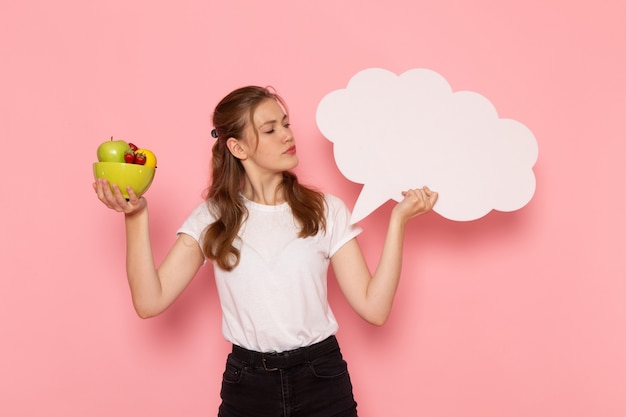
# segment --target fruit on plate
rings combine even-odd
[[[145,163],[144,161],[143,165],[151,167],[156,167],[157,165],[157,159],[154,153],[151,151],[147,149],[142,149],[140,148],[135,151],[136,156],[142,154],[145,158]],[[138,163],[142,163],[140,162],[135,162]]]
[[[106,179],[111,185],[117,184],[123,196],[127,199],[129,198],[127,187],[131,187],[136,195],[140,196],[147,191],[153,180],[156,168],[156,157],[154,153],[147,149],[141,149],[137,146],[122,140],[114,140],[112,136],[109,141],[104,142],[98,147],[97,154],[99,162],[93,164],[94,179],[102,178]]]
[[[146,156],[143,152],[139,151],[137,151],[134,156],[135,156],[134,163],[140,165],[145,165],[146,163]]]
[[[113,140],[112,136],[109,141],[106,141],[101,144],[100,145],[97,150],[97,157],[99,162],[125,162],[124,156],[126,152],[130,149],[129,145],[126,141],[120,140]]]
[[[124,157],[126,163],[135,163],[135,159],[136,157],[134,151],[131,149],[130,149],[125,152]]]

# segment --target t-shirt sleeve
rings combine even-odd
[[[195,208],[177,231],[177,235],[183,233],[193,237],[197,242],[201,244],[202,235],[205,229],[213,220],[206,203],[204,202]]]
[[[329,248],[329,257],[331,257],[346,243],[360,234],[362,230],[357,224],[351,224],[351,213],[343,201],[337,197],[330,195],[326,195],[326,201],[328,206],[327,229],[326,233],[330,237]]]

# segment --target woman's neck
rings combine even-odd
[[[280,186],[282,183],[282,175],[280,178],[276,177],[271,180],[263,181],[258,180],[256,181],[251,181],[250,178],[246,178],[245,184],[241,192],[245,198],[256,203],[264,205],[278,205],[285,202],[284,195]]]

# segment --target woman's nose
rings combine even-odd
[[[285,128],[284,137],[284,141],[286,142],[292,140],[293,140],[293,134],[290,128]]]

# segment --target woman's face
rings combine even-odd
[[[255,111],[252,120],[252,124],[246,131],[246,140],[240,141],[246,152],[246,158],[241,161],[249,174],[251,170],[261,173],[275,173],[293,169],[298,163],[294,138],[290,126],[288,117],[283,109],[276,100],[268,99],[261,103]]]

